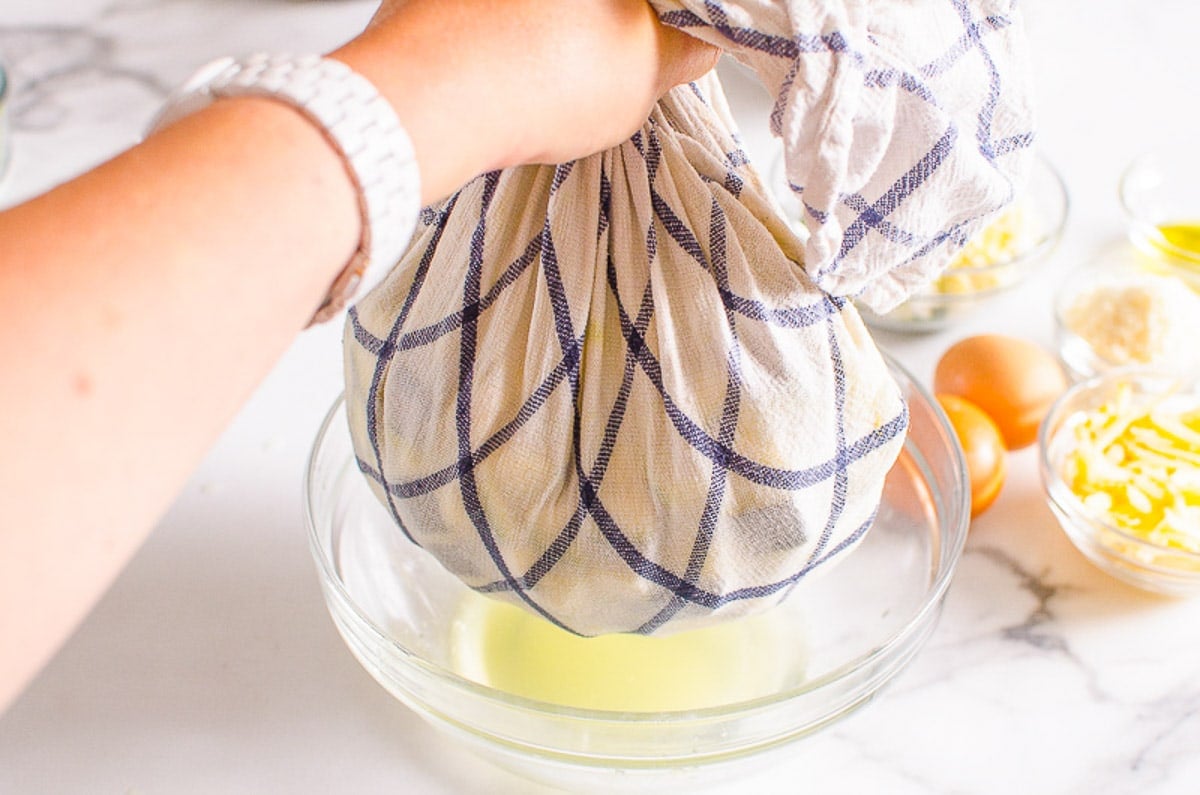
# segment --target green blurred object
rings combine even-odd
[[[7,111],[8,99],[8,85],[7,74],[2,60],[0,60],[0,179],[7,171],[10,152]]]

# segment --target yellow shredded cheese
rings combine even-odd
[[[1200,398],[1176,394],[1149,401],[1135,398],[1130,384],[1121,384],[1114,399],[1096,409],[1083,412],[1072,430],[1074,445],[1062,464],[1064,481],[1080,499],[1087,510],[1123,530],[1158,546],[1200,553]]]

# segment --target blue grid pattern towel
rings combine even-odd
[[[877,312],[886,312],[940,272],[964,242],[1013,197],[1013,178],[1028,168],[1032,132],[1029,64],[1016,0],[650,0],[664,21],[720,46],[752,69],[775,99],[770,128],[784,143],[787,178],[804,210],[804,265],[819,287],[837,295],[852,296]]]
[[[673,90],[634,138],[613,150],[559,167],[526,167],[483,175],[439,207],[428,208],[402,265],[351,312],[346,332],[347,411],[360,467],[402,530],[473,588],[516,602],[580,634],[674,630],[757,610],[777,602],[799,578],[852,546],[867,531],[907,425],[906,404],[850,302],[819,290],[801,265],[802,250],[730,132],[728,112],[715,80]]]
[[[1025,66],[1012,3],[978,0],[652,0],[663,20],[716,43],[751,67],[777,99],[770,124],[784,140],[788,178],[807,212],[803,239],[788,229],[741,150],[715,80],[676,89],[663,99],[639,134],[613,150],[558,167],[528,167],[484,175],[440,206],[428,208],[404,262],[349,317],[346,336],[347,410],[359,466],[402,530],[473,588],[518,603],[579,634],[670,631],[755,611],[779,601],[797,580],[848,550],[867,531],[907,425],[906,406],[848,298],[883,312],[937,272],[983,218],[1009,200],[1030,142]]]

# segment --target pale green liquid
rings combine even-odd
[[[807,654],[796,612],[777,608],[762,614],[664,637],[618,634],[582,639],[521,608],[471,593],[458,612],[451,633],[451,663],[458,673],[472,680],[515,695],[550,703],[586,709],[647,712],[699,709],[771,695],[802,682]]]

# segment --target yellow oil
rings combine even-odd
[[[522,608],[473,594],[465,600],[452,628],[452,664],[464,677],[515,695],[560,705],[588,709],[647,712],[699,709],[742,701],[776,693],[803,681],[806,651],[796,612],[779,608],[757,615],[663,637],[620,634],[583,638],[563,630]]]
[[[1200,221],[1197,222],[1183,222],[1162,224],[1158,225],[1157,229],[1161,239],[1153,242],[1168,255],[1180,256],[1200,264]]]

